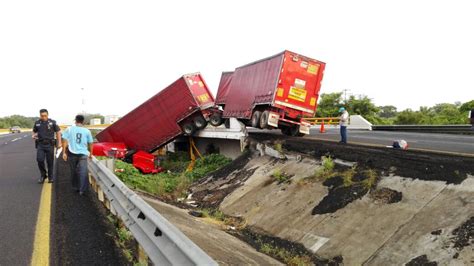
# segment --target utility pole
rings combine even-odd
[[[86,114],[85,109],[85,97],[84,88],[81,88],[82,102],[82,114],[84,115]]]
[[[347,93],[349,90],[348,89],[344,89],[343,91],[344,95],[344,103],[347,103]]]

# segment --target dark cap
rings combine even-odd
[[[76,123],[80,123],[80,124],[84,123],[85,118],[84,117],[83,115],[76,115],[75,119]]]

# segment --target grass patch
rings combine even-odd
[[[272,173],[271,177],[276,180],[278,184],[287,183],[291,182],[290,178],[292,177],[280,170],[282,169],[277,169]]]
[[[365,170],[364,173],[367,178],[362,181],[363,185],[368,189],[374,189],[379,179],[379,177],[376,171],[372,169],[367,169],[369,170]]]
[[[321,167],[318,168],[315,172],[314,176],[310,177],[310,179],[313,178],[320,180],[325,180],[330,178],[334,176],[334,170],[335,164],[332,158],[328,156],[322,156],[321,159]]]
[[[290,251],[284,248],[278,247],[268,243],[260,243],[261,245],[259,251],[270,256],[278,259],[288,265],[293,265],[297,266],[304,265],[311,265],[313,264],[311,259],[309,256],[301,255],[297,255]]]
[[[327,265],[338,265],[332,263],[332,261],[321,259],[307,250],[302,244],[292,242],[287,240],[272,236],[258,233],[247,227],[232,233],[232,234],[248,243],[258,251],[276,259],[287,265]]]
[[[195,181],[220,168],[231,162],[230,159],[218,154],[213,154],[197,159],[193,170],[189,172],[185,172],[190,161],[189,157],[182,153],[170,154],[167,158],[162,161],[162,166],[169,171],[156,174],[143,174],[131,164],[129,164],[120,160],[116,160],[116,169],[123,169],[123,171],[115,173],[125,184],[133,189],[138,189],[154,195],[175,198],[185,196],[190,185]]]
[[[234,227],[233,228],[233,230],[240,229],[244,228],[246,225],[246,221],[243,219],[239,217],[228,216],[223,213],[223,212],[216,208],[205,208],[200,210],[203,218],[207,218],[217,222],[217,224]]]
[[[210,218],[213,219],[220,221],[225,222],[226,218],[225,214],[221,211],[217,209],[203,209],[202,212],[204,217]]]
[[[350,187],[354,185],[362,185],[369,190],[375,188],[379,180],[379,175],[376,170],[372,169],[361,169],[356,166],[343,170],[336,170],[334,161],[331,157],[327,156],[321,156],[321,167],[317,168],[313,176],[306,177],[298,181],[298,185],[305,185],[311,182],[318,181],[327,181],[333,183],[335,183],[332,181],[336,179],[340,180],[337,186]]]
[[[349,169],[344,171],[341,175],[343,179],[343,185],[346,187],[348,187],[354,184],[353,178],[357,171],[356,172],[356,167],[353,167]]]
[[[281,154],[283,153],[283,150],[282,143],[277,142],[277,143],[274,144],[273,148]]]
[[[112,223],[115,227],[115,242],[118,247],[122,252],[122,253],[129,263],[134,265],[140,263],[136,259],[134,255],[136,244],[132,234],[117,218],[109,214],[107,217],[108,221]]]

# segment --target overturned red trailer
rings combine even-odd
[[[309,133],[310,124],[302,120],[306,116],[314,116],[315,113],[325,67],[325,63],[317,60],[288,51],[285,51],[276,55],[236,68],[234,72],[223,72],[215,103],[223,109],[222,115],[224,119],[233,117],[239,119],[249,126],[262,129],[269,128],[280,128],[284,134],[294,136],[301,136]],[[218,121],[218,117],[213,117],[213,122]]]
[[[129,150],[152,152],[183,134],[192,135],[195,131],[206,127],[208,119],[214,112],[214,99],[200,73],[194,73],[183,76],[151,98],[99,133],[96,137],[99,142],[123,142]]]

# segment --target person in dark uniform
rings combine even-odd
[[[44,182],[47,177],[51,184],[54,180],[53,172],[54,166],[54,150],[55,146],[60,147],[61,143],[61,136],[60,129],[55,120],[49,119],[49,115],[47,109],[40,109],[40,119],[36,121],[33,127],[33,139],[35,139],[35,144],[37,151],[37,161],[41,176],[38,181],[40,184]],[[45,165],[45,160],[47,164],[47,171]]]

